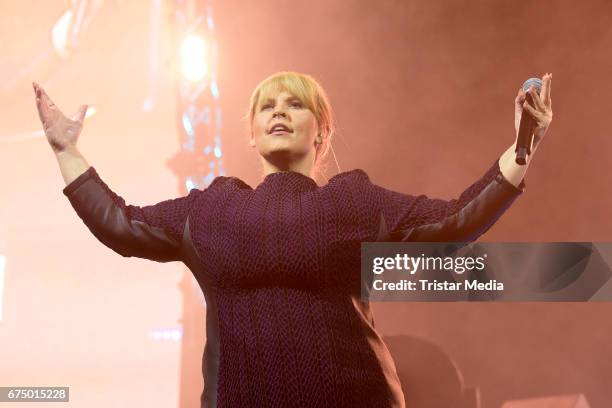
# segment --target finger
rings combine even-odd
[[[65,118],[65,116],[54,103],[50,98],[46,92],[42,87],[38,86],[39,91],[41,96],[40,98],[42,103],[41,104],[43,110],[43,114],[46,119],[53,122],[59,118]]]
[[[47,93],[44,89],[39,87],[40,91],[40,100],[41,98],[43,102],[49,106],[55,106],[55,105]]]
[[[37,84],[34,82],[32,83],[35,95],[35,99],[38,110],[41,111],[41,98],[40,100],[41,95]]]
[[[56,108],[56,106],[46,92],[42,87],[39,87],[40,92],[41,96],[41,100],[42,100],[44,104],[51,108]]]
[[[548,75],[547,73],[542,76],[542,85],[540,93],[540,98],[544,103],[544,99],[547,92],[548,84]]]
[[[548,76],[546,83],[546,91],[544,94],[544,101],[545,105],[550,109],[552,104],[551,97],[552,77],[552,73],[549,73]]]
[[[524,91],[521,86],[521,88],[519,88],[519,91],[516,98],[515,99],[515,103],[520,107],[522,107],[522,105],[526,98],[526,95]]]
[[[540,116],[540,112],[538,111],[534,108],[527,102],[526,101],[523,105],[523,108],[537,121],[539,120]]]
[[[40,102],[40,95],[37,86],[35,82],[33,82],[32,85],[34,90],[35,96],[35,100],[38,108],[39,108]]]
[[[50,122],[54,119],[52,119],[56,113],[54,109],[41,97],[42,98],[38,98],[38,103],[40,107],[40,113],[42,117],[43,123],[45,124],[48,122]]]
[[[33,85],[36,97],[35,100],[36,100],[36,104],[39,115],[40,120],[44,123],[45,119],[48,117],[49,113],[45,103],[43,102],[42,97],[42,93],[41,89],[37,83],[33,83]]]
[[[531,97],[531,100],[535,108],[542,111],[546,109],[545,108],[540,97],[533,86],[528,91]]]
[[[49,107],[47,102],[43,101],[43,94],[44,90],[36,83],[34,81],[33,85],[36,96],[36,103],[37,109],[41,123],[42,123],[44,128],[47,128],[52,117],[54,113]]]
[[[73,120],[81,123],[84,121],[88,107],[87,105],[82,105],[78,110],[71,118]]]
[[[45,120],[45,116],[40,98],[36,97],[36,105],[38,114],[40,119],[43,124]]]

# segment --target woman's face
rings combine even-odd
[[[275,97],[260,100],[256,108],[252,124],[251,145],[257,147],[260,155],[270,162],[283,167],[291,162],[302,159],[310,154],[314,160],[315,154],[315,143],[318,127],[315,115],[297,98],[284,90]]]

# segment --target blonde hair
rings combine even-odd
[[[322,141],[317,147],[314,165],[315,170],[319,170],[319,165],[330,149],[332,136],[335,134],[335,127],[332,109],[327,95],[323,88],[313,77],[309,75],[291,71],[282,71],[274,74],[265,79],[257,85],[251,96],[250,101],[249,109],[247,114],[249,122],[249,129],[252,130],[252,124],[257,107],[260,101],[284,91],[289,93],[299,99],[314,115],[317,121],[318,127],[318,133]]]

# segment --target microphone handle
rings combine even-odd
[[[524,108],[523,109],[519,129],[516,148],[515,150],[516,154],[516,163],[520,165],[525,165],[527,156],[531,153],[531,147],[534,130],[535,132],[536,123],[529,112]],[[534,105],[530,94],[526,94],[526,101],[532,106]]]

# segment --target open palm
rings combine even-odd
[[[51,100],[44,90],[38,84],[33,83],[34,90],[36,95],[36,102],[40,120],[43,126],[46,137],[53,150],[57,152],[76,146],[77,141],[82,129],[85,116],[87,109],[86,105],[81,106],[75,115],[70,118],[66,117]]]

